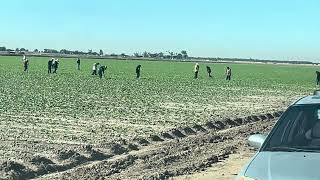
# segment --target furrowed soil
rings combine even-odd
[[[235,129],[257,124],[276,118],[288,105],[302,96],[309,95],[315,88],[313,75],[318,66],[299,66],[252,64],[226,64],[200,63],[200,79],[193,79],[193,62],[169,62],[100,60],[82,59],[80,71],[76,70],[75,59],[61,59],[57,74],[47,74],[47,58],[30,57],[30,68],[28,73],[22,72],[21,57],[1,57],[0,59],[0,178],[9,179],[21,179],[44,178],[48,176],[66,177],[66,173],[83,168],[94,177],[119,178],[132,177],[155,178],[172,177],[196,172],[207,168],[229,148],[239,150],[238,142],[227,138],[229,134],[221,134],[222,142],[196,144],[218,133],[227,133],[227,128]],[[91,67],[96,61],[108,66],[105,76],[101,79],[91,75]],[[225,66],[231,66],[233,74],[231,82],[224,79]],[[135,79],[135,68],[138,63],[142,65],[142,79]],[[204,69],[207,64],[213,68],[213,78],[208,78]],[[239,142],[244,143],[245,134],[239,133]],[[195,162],[196,152],[204,156]],[[178,166],[181,159],[189,165]],[[156,167],[160,168],[153,174],[149,172]],[[107,169],[100,175],[98,168]],[[86,164],[95,168],[85,168]],[[212,157],[208,157],[210,150]]]
[[[165,142],[153,144],[143,148],[138,151],[133,151],[121,156],[116,156],[109,159],[81,166],[65,172],[52,174],[47,176],[40,177],[39,179],[172,179],[199,179],[203,178],[214,179],[233,179],[236,174],[244,163],[249,160],[249,156],[253,154],[254,150],[249,148],[246,143],[246,139],[250,134],[257,133],[268,133],[276,120],[267,120],[248,124],[217,131],[211,131],[179,139],[169,140]],[[242,157],[247,155],[247,159]],[[206,175],[207,168],[209,170]],[[241,158],[240,163],[238,158]],[[193,176],[189,174],[195,174]],[[232,164],[235,166],[230,166]]]

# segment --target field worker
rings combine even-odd
[[[208,77],[212,78],[210,77],[212,77],[211,72],[212,72],[210,67],[208,66],[206,66],[207,71],[208,75]]]
[[[200,64],[196,63],[194,69],[195,76],[194,77],[196,80],[198,77],[199,69],[199,65]]]
[[[24,72],[28,72],[29,60],[27,58],[26,59],[24,55],[23,65],[24,67]]]
[[[77,65],[77,69],[80,70],[80,58],[77,58],[77,62],[76,60]]]
[[[94,63],[92,69],[92,75],[97,75],[97,70],[99,63]]]
[[[141,65],[138,65],[136,68],[136,78],[139,79],[140,77]]]
[[[320,72],[318,71],[316,71],[317,79],[316,78],[317,84],[318,86],[320,83]]]
[[[226,80],[229,80],[230,82],[232,73],[231,70],[231,69],[232,68],[228,67],[226,69]]]
[[[53,58],[49,60],[48,63],[48,74],[52,73],[52,68],[54,59]]]
[[[103,65],[101,65],[98,70],[98,74],[100,79],[102,79],[102,76],[104,76],[105,71],[107,67]]]
[[[60,60],[56,59],[53,61],[53,66],[54,70],[53,73],[56,73],[57,69],[58,69],[59,61]]]

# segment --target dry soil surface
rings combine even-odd
[[[251,134],[258,133],[268,133],[276,121],[276,119],[269,119],[250,123],[238,126],[231,127],[221,130],[204,131],[197,134],[170,140],[166,140],[149,144],[140,148],[137,150],[114,156],[103,160],[86,163],[71,169],[38,177],[40,179],[233,179],[242,166],[247,162],[254,152],[254,150],[249,148],[246,142],[247,137]]]

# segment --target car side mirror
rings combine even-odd
[[[257,134],[249,136],[248,140],[248,144],[252,147],[259,149],[261,147],[265,140],[267,136],[268,135],[260,134]]]

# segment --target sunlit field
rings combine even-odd
[[[0,154],[2,160],[13,159],[23,159],[32,156],[37,153],[52,153],[62,146],[75,146],[89,144],[95,147],[102,147],[115,139],[131,139],[148,136],[176,127],[190,125],[197,123],[202,124],[209,120],[244,116],[254,114],[271,112],[282,109],[301,96],[309,94],[316,88],[315,81],[315,71],[318,66],[300,66],[290,65],[242,64],[200,63],[200,72],[199,79],[193,79],[194,62],[172,62],[152,61],[81,59],[81,71],[76,70],[76,59],[60,59],[59,69],[56,74],[47,74],[47,62],[49,58],[30,57],[30,63],[29,72],[23,72],[21,57],[0,57],[0,139]],[[97,76],[91,75],[92,64],[96,62],[107,66],[105,77],[101,79]],[[231,81],[226,81],[224,72],[227,65],[232,68],[233,75]],[[138,64],[142,65],[140,80],[135,78],[135,68]],[[213,71],[213,78],[207,77],[205,66],[210,65]]]

